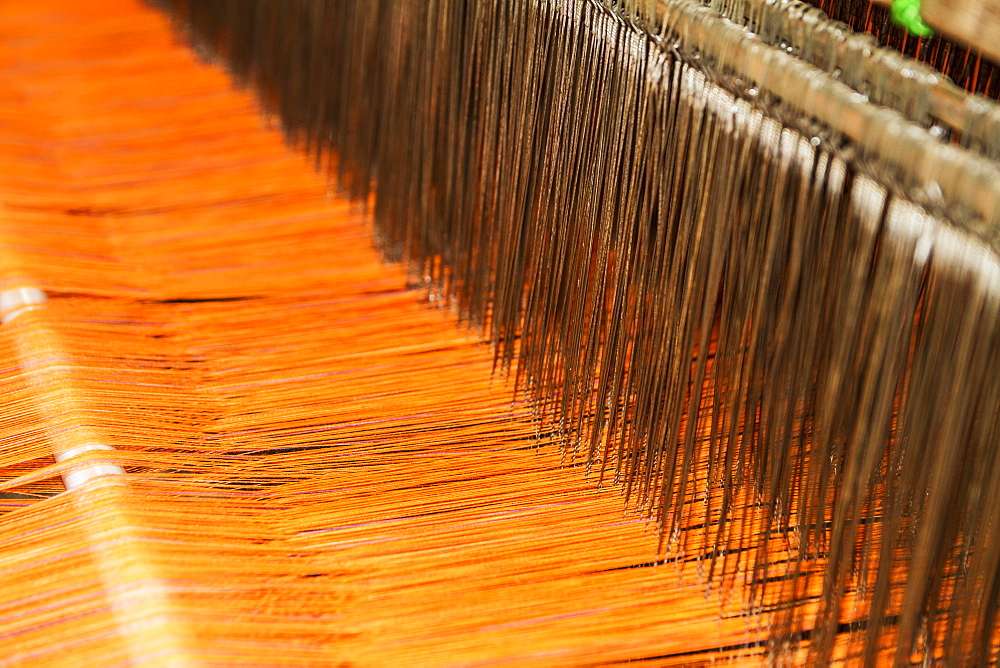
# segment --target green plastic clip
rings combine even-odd
[[[892,0],[891,7],[891,14],[895,22],[904,27],[910,32],[918,36],[925,37],[933,36],[934,32],[923,20],[920,12],[921,0]]]

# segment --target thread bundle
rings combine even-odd
[[[514,661],[550,665],[647,659],[661,664],[759,656],[763,637],[776,661],[996,661],[998,582],[997,362],[998,266],[982,224],[964,211],[918,207],[903,183],[875,170],[845,142],[699,60],[627,20],[640,9],[579,2],[176,3],[205,52],[217,49],[283,124],[288,137],[374,211],[381,250],[496,345],[495,367],[512,374],[523,400],[490,383],[490,356],[403,290],[404,272],[377,266],[359,210],[323,199],[323,183],[255,123],[253,110],[217,74],[192,65],[154,16],[118,0],[91,9],[49,4],[50,16],[10,10],[4,55],[6,126],[17,131],[4,145],[4,281],[44,287],[51,303],[4,326],[5,418],[2,633],[16,662],[54,662],[67,650],[86,660],[345,663]],[[128,475],[61,496],[51,453],[94,432],[117,449],[86,456],[122,466]],[[630,511],[622,520],[617,492],[590,492],[601,481],[624,488]],[[640,520],[655,517],[664,552]],[[560,444],[569,468],[560,470],[548,444]],[[53,40],[53,25],[88,26]],[[58,396],[43,391],[51,376],[61,377]],[[41,339],[52,354],[25,355]]]

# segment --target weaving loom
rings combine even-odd
[[[889,10],[873,3],[659,0],[374,0],[156,0],[0,2],[0,548],[0,665],[467,665],[990,665],[1000,654],[1000,121],[995,4],[981,2],[979,20],[961,22],[975,2],[926,2],[926,19],[949,38],[918,38],[888,23]]]

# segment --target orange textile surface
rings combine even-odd
[[[657,532],[624,508],[618,489],[598,491],[579,466],[568,466],[503,380],[491,375],[492,353],[442,311],[424,304],[400,267],[380,262],[364,211],[330,195],[325,180],[260,120],[249,93],[234,91],[223,70],[200,63],[172,36],[167,19],[133,0],[86,2],[40,0],[0,4],[0,286],[36,286],[48,293],[49,303],[22,313],[0,328],[2,513],[0,527],[0,664],[7,665],[589,665],[632,661],[640,665],[697,665],[717,658],[757,664],[760,635],[738,602],[707,596],[695,563],[657,565]],[[80,459],[124,469],[65,492],[58,476],[80,463],[55,462],[52,454],[98,443]]]

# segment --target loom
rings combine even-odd
[[[990,665],[1000,660],[1000,146],[1000,9],[995,0],[927,0],[913,11],[899,3],[774,0],[163,0],[40,1],[0,3],[0,348],[2,352],[0,665],[443,665]]]

